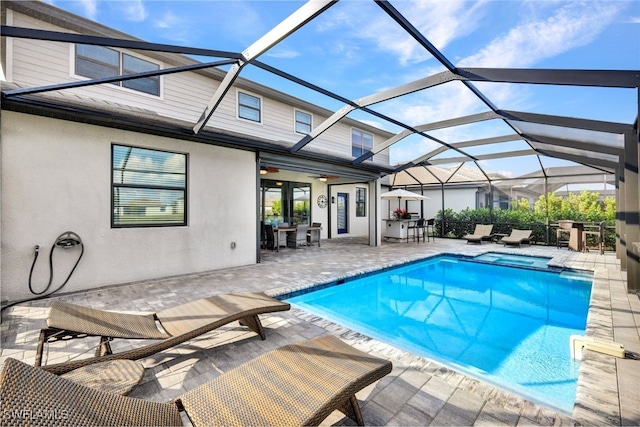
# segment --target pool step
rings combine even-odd
[[[572,359],[579,360],[582,358],[582,353],[584,349],[592,350],[598,352],[617,357],[624,358],[625,356],[624,345],[614,342],[603,341],[592,337],[588,337],[577,335],[570,335],[570,350]]]

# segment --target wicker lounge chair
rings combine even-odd
[[[514,245],[521,246],[522,243],[530,244],[530,238],[533,230],[523,230],[513,229],[510,235],[502,238],[500,242],[504,243],[504,245]]]
[[[476,243],[481,243],[483,240],[490,239],[492,235],[493,224],[476,224],[476,226],[473,234],[466,234],[463,238],[467,240],[467,244],[471,242]]]
[[[163,310],[153,314],[128,314],[99,310],[54,300],[50,308],[47,320],[48,328],[42,329],[37,347],[35,365],[41,366],[44,343],[91,336],[100,337],[100,343],[93,358],[76,360],[43,367],[48,371],[60,374],[94,363],[117,359],[139,360],[182,343],[234,321],[238,321],[258,334],[264,341],[266,337],[258,315],[266,313],[290,310],[290,304],[279,301],[262,293],[249,293],[223,294],[197,300]],[[109,342],[114,338],[160,340],[142,347],[113,354]]]
[[[8,357],[0,374],[0,394],[4,426],[26,425],[30,420],[24,418],[40,415],[51,418],[38,418],[37,423],[44,425],[121,426],[169,426],[182,425],[180,411],[184,411],[194,426],[237,425],[266,426],[270,425],[289,426],[317,425],[335,410],[340,410],[360,425],[364,424],[355,393],[391,372],[392,363],[367,354],[355,349],[333,336],[323,336],[312,340],[286,346],[270,351],[191,390],[168,403],[160,403],[103,392],[88,388]]]

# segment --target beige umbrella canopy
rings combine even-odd
[[[398,208],[400,208],[401,201],[415,201],[429,199],[428,197],[412,192],[402,189],[397,189],[395,190],[381,194],[380,197],[383,200],[398,200]]]
[[[402,189],[398,189],[382,194],[381,193],[380,198],[384,200],[396,200],[400,201],[413,200],[423,200],[428,199],[428,197],[412,192]]]

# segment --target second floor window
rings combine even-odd
[[[355,159],[366,153],[370,152],[373,148],[373,135],[369,133],[354,128],[352,131],[352,155]],[[372,161],[373,157],[368,158],[368,160]]]
[[[119,51],[114,49],[101,46],[96,46],[77,44],[75,52],[75,75],[82,76],[91,79],[110,77],[126,74],[132,74],[150,71],[155,71],[160,69],[159,65]],[[160,76],[155,76],[113,83],[116,85],[157,96],[160,96]]]
[[[259,98],[245,93],[239,92],[238,95],[238,116],[243,119],[257,122],[261,122],[261,99]]]
[[[295,110],[295,129],[296,133],[307,134],[311,133],[312,125],[312,116],[309,114],[301,111]]]

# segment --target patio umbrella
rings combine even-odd
[[[397,189],[395,190],[381,194],[380,197],[383,200],[398,200],[398,208],[400,208],[400,202],[402,201],[415,200],[413,201],[429,199],[428,197],[412,192],[402,189]]]

